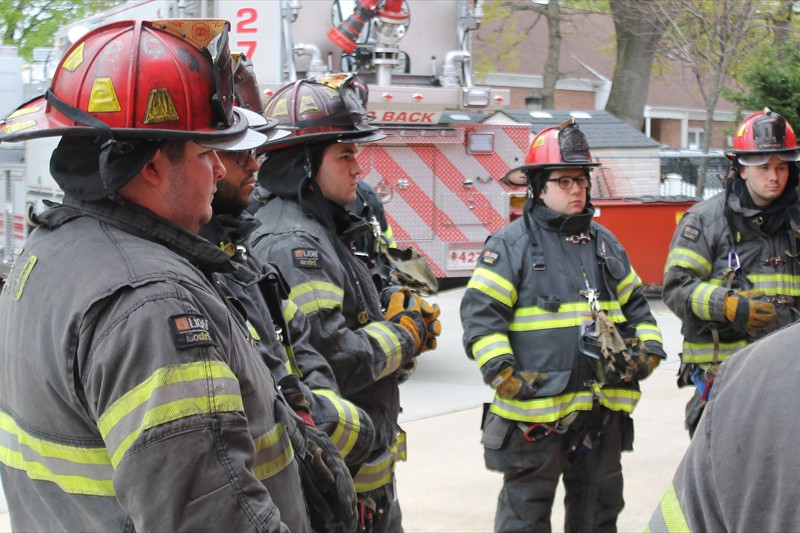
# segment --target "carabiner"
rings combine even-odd
[[[728,267],[735,271],[740,269],[741,266],[738,254],[732,251],[728,255]],[[735,267],[734,264],[734,259],[735,261]]]

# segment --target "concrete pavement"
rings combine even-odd
[[[482,383],[477,366],[465,356],[461,342],[462,329],[458,310],[464,289],[451,289],[429,299],[441,305],[443,330],[437,351],[421,355],[415,374],[401,387],[403,409],[401,424],[408,434],[408,461],[397,466],[398,493],[404,516],[404,528],[407,533],[449,532],[492,532],[496,498],[502,483],[502,475],[485,470],[479,428],[483,403],[492,400],[492,391]],[[688,435],[683,426],[683,410],[692,390],[678,389],[675,384],[681,340],[679,322],[660,300],[651,300],[651,306],[664,336],[668,358],[642,386],[643,396],[634,414],[636,435],[633,452],[623,454],[626,506],[618,521],[619,532],[642,531],[666,488],[689,442]],[[563,490],[559,489],[553,511],[552,522],[554,531],[563,531]],[[0,497],[0,532],[11,531],[4,500]]]

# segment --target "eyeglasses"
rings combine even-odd
[[[567,190],[572,188],[574,183],[577,183],[580,189],[588,189],[590,185],[589,177],[585,174],[574,178],[567,176],[545,180],[551,182],[558,182],[559,187],[562,189]]]
[[[247,167],[251,159],[256,157],[256,149],[251,149],[249,150],[235,151],[235,160],[236,164],[242,167]]]
[[[737,157],[739,164],[746,166],[758,166],[767,164],[772,156],[775,155],[780,160],[786,162],[793,162],[800,161],[800,151],[793,151],[789,152],[782,152],[743,154],[738,154]]]

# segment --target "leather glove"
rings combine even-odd
[[[408,331],[414,340],[416,347],[416,354],[436,348],[436,338],[441,332],[441,325],[438,319],[441,311],[437,304],[431,305],[417,295],[412,293],[409,288],[405,287],[393,293],[387,303],[386,320],[396,323]]]
[[[545,373],[531,372],[519,372],[513,366],[507,365],[499,371],[490,384],[498,393],[502,397],[510,399],[525,400],[533,398],[538,389],[537,384],[546,380],[549,376]]]
[[[777,318],[775,307],[772,303],[768,302],[758,301],[758,299],[764,297],[765,293],[760,290],[750,290],[738,292],[729,292],[725,297],[723,305],[723,314],[727,320],[746,328],[748,330],[757,330],[766,328],[771,322]]]
[[[357,523],[357,498],[353,479],[340,453],[326,434],[311,426],[306,426],[306,434],[307,450],[299,464],[301,468],[303,489],[311,520],[311,525],[314,531],[320,533],[334,532],[343,533],[352,533],[356,531]]]
[[[659,365],[662,359],[666,359],[666,354],[661,343],[656,341],[645,341],[644,346],[645,368],[641,369],[637,378],[642,380],[650,376]]]

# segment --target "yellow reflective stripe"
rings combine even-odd
[[[775,273],[777,274],[748,274],[748,277],[753,284],[755,290],[763,290],[766,295],[773,296],[777,295],[794,296],[800,296],[800,275],[784,274]]]
[[[618,301],[620,305],[624,306],[629,300],[634,290],[638,287],[642,285],[641,280],[636,273],[632,266],[630,272],[620,282],[617,287]]]
[[[254,439],[256,454],[253,470],[257,478],[262,481],[267,479],[276,475],[286,468],[292,461],[294,457],[294,451],[288,434],[285,427],[282,423],[277,423],[263,435]]]
[[[594,398],[597,398],[600,404],[612,410],[632,413],[641,396],[641,392],[629,389],[602,388],[594,382],[591,390],[586,390],[549,397],[531,399],[523,401],[503,398],[496,394],[490,410],[494,413],[506,419],[524,422],[554,422],[575,411],[591,410]]]
[[[320,310],[327,309],[336,309],[341,310],[343,306],[344,292],[342,288],[331,283],[312,280],[293,287],[290,293],[290,298],[299,308],[303,313],[307,315]]]
[[[467,285],[468,289],[474,289],[479,291],[508,307],[513,307],[517,300],[518,295],[513,283],[494,272],[483,267],[477,267],[473,273]]]
[[[330,437],[332,441],[344,458],[351,452],[357,441],[359,436],[361,427],[358,412],[354,404],[342,398],[333,391],[326,389],[314,389],[313,392],[318,395],[327,398],[335,408],[338,414],[338,419],[337,426],[334,432]]]
[[[393,454],[394,452],[398,461],[407,461],[407,439],[405,430],[400,429],[397,435],[397,439],[392,448]]]
[[[614,411],[621,411],[629,414],[633,412],[641,397],[641,392],[631,389],[619,389],[607,387],[601,388],[596,384],[591,384],[600,404]]]
[[[490,409],[494,413],[506,419],[525,422],[554,422],[574,411],[585,410],[591,410],[593,401],[592,391],[587,390],[576,392],[568,393],[550,397],[538,398],[527,400],[516,400],[503,398],[496,394]]]
[[[144,381],[115,401],[98,419],[98,427],[105,442],[115,468],[134,441],[147,429],[178,419],[196,415],[223,412],[235,412],[244,410],[237,378],[225,363],[218,361],[202,361],[160,368]]]
[[[102,446],[85,447],[56,443],[35,437],[20,427],[12,417],[5,413],[0,412],[0,462],[8,467],[23,471],[31,479],[52,482],[66,493],[100,496],[115,496],[112,482],[113,470],[106,448]]]
[[[714,362],[714,342],[696,342],[684,341],[681,359],[682,363],[710,363]],[[741,340],[730,342],[719,342],[717,362],[720,362],[748,345],[745,340]]]
[[[288,325],[294,318],[299,308],[291,299],[287,299],[282,301],[283,316]]]
[[[401,431],[388,450],[385,450],[376,458],[363,464],[353,479],[355,484],[356,492],[363,493],[377,489],[391,482],[393,473],[398,460],[405,460],[406,454],[406,442],[405,433]]]
[[[509,355],[513,354],[508,336],[502,333],[495,333],[480,338],[473,343],[472,348],[472,355],[480,369],[490,360],[503,355]]]
[[[297,364],[295,355],[293,349],[291,345],[282,345],[281,346],[285,355],[284,366],[288,373],[298,376],[302,378],[302,373]]]
[[[18,275],[17,274],[10,284],[13,289],[13,293],[12,297],[14,301],[19,301],[23,293],[24,287],[31,272],[38,260],[37,255],[31,255],[22,266]]]
[[[690,298],[692,311],[700,319],[708,321],[712,320],[710,305],[710,303],[713,293],[718,288],[714,286],[714,279],[709,282],[700,282],[692,292]]]
[[[401,366],[403,356],[402,349],[402,344],[395,331],[382,322],[371,322],[362,329],[372,338],[378,341],[385,356],[386,360],[385,366],[379,375],[378,379],[388,376],[397,370]]]
[[[682,510],[673,484],[670,485],[660,502],[658,509],[651,518],[645,531],[649,532],[670,533],[689,533],[690,529]]]
[[[260,335],[259,334],[255,328],[251,323],[248,319],[246,323],[249,332],[254,341],[261,341]]]
[[[389,225],[386,230],[382,233],[387,247],[390,248],[397,248],[396,242],[393,235],[393,228]]]
[[[674,266],[681,267],[693,272],[701,278],[706,278],[710,276],[712,270],[712,266],[708,259],[694,251],[686,248],[677,247],[670,250],[665,267],[665,273],[669,268]]]
[[[655,324],[647,322],[643,322],[636,325],[636,333],[638,338],[642,341],[656,341],[663,344],[662,336],[659,328]]]
[[[530,307],[521,307],[515,310],[513,319],[509,327],[509,331],[535,331],[549,329],[576,327],[585,322],[592,320],[588,301],[561,303],[557,312],[551,312],[536,306]],[[601,301],[599,306],[605,311],[612,322],[619,323],[625,322],[625,318],[621,310],[619,302],[613,301]]]

